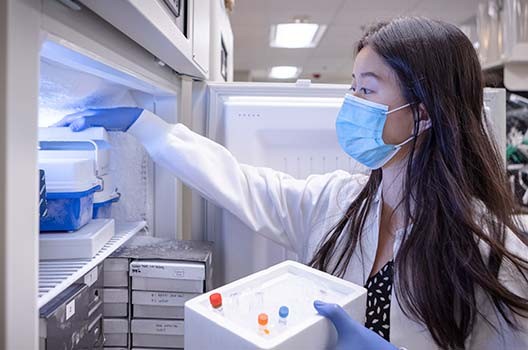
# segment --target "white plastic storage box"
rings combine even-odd
[[[193,280],[199,280],[203,281],[205,278],[205,265],[200,262],[174,261],[153,260],[137,260],[130,263],[130,276],[133,277],[161,278],[170,279]]]
[[[68,127],[50,127],[46,128],[39,128],[39,135],[40,153],[47,158],[64,159],[78,158],[93,159],[97,176],[105,175],[109,172],[110,162],[110,151],[111,147],[107,131],[101,127],[92,127],[79,132],[74,132]]]
[[[129,267],[129,263],[128,259],[124,258],[112,258],[110,257],[104,260],[103,268],[103,271],[119,271],[123,272],[124,271],[128,273]]]
[[[128,319],[119,319],[105,318],[103,322],[104,342],[104,346],[109,347],[109,346],[128,347],[128,340],[129,326]]]
[[[156,278],[136,277],[132,277],[132,289],[135,290],[158,291],[186,292],[189,293],[203,293],[205,281],[201,280],[186,280],[174,279]]]
[[[184,348],[184,322],[179,320],[162,320],[134,319],[131,322],[132,344],[134,347],[163,348]],[[220,347],[215,347],[215,349],[223,349]]]
[[[130,264],[130,276],[132,276],[132,288],[135,290],[166,291],[194,293],[202,293],[204,289],[205,275],[205,264],[201,262],[173,261],[154,260],[146,261],[135,261]]]
[[[113,219],[98,219],[92,221],[78,231],[70,233],[57,232],[40,234],[39,239],[39,256],[40,260],[68,259],[82,259],[94,257],[100,250],[112,237],[115,233],[115,224]]]
[[[339,304],[358,322],[363,322],[366,305],[366,290],[362,287],[293,261],[286,261],[231,283],[186,302],[185,307],[185,350],[227,349],[267,349],[288,350],[293,349],[314,350],[329,349],[335,347],[336,333],[330,321],[318,314],[313,305],[314,299]],[[222,313],[212,308],[209,298],[212,293],[220,293],[223,298]],[[278,324],[278,311],[281,306],[287,306],[289,310],[286,327]],[[257,317],[260,313],[267,313],[270,323],[260,330]]]
[[[104,283],[105,287],[128,287],[129,281],[128,271],[104,271]]]
[[[182,319],[184,315],[184,307],[185,302],[197,296],[197,294],[191,293],[168,292],[156,291],[140,291],[134,290],[132,293],[133,317],[144,318]]]
[[[130,268],[135,270],[130,272],[132,287],[135,290],[168,291],[198,293],[211,289],[212,281],[212,254],[213,246],[212,242],[202,241],[190,241],[160,238],[140,235],[136,235],[111,255],[113,259],[119,258],[123,259],[127,258],[131,261]],[[148,288],[138,288],[144,285]]]
[[[46,175],[46,185],[47,215],[40,219],[40,231],[73,231],[80,228],[89,222],[92,217],[93,209],[93,196],[96,191],[100,189],[100,184],[95,174],[93,161],[88,159],[57,159],[39,158],[39,168],[44,170]]]
[[[128,317],[128,311],[129,293],[127,288],[105,288],[103,293],[104,307],[104,317]]]
[[[128,287],[129,275],[128,277],[129,264],[129,260],[126,258],[107,258],[104,262],[104,268],[103,266],[104,276],[104,287]]]

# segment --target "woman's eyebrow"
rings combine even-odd
[[[367,77],[372,77],[379,80],[383,80],[379,75],[373,72],[362,72],[364,73],[360,73],[360,75],[362,78]],[[352,78],[354,79],[356,78],[355,74],[352,74]]]

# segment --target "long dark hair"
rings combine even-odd
[[[480,65],[475,50],[466,36],[455,25],[420,17],[403,17],[372,27],[358,43],[357,52],[369,45],[396,73],[406,100],[423,104],[432,122],[432,128],[422,135],[419,146],[414,139],[408,160],[402,202],[407,228],[411,222],[413,228],[404,232],[401,244],[395,258],[395,293],[405,315],[425,325],[440,348],[464,348],[464,342],[472,330],[476,317],[480,314],[475,293],[480,287],[510,327],[518,327],[516,316],[528,317],[528,301],[507,289],[498,279],[499,268],[505,265],[519,273],[522,282],[527,284],[528,258],[516,255],[505,248],[506,231],[510,230],[524,245],[528,245],[528,237],[514,216],[515,205],[506,180],[506,171],[496,145],[488,133],[491,128],[483,116],[483,88]],[[374,196],[382,180],[382,170],[373,170],[366,185],[349,207],[344,216],[323,239],[309,265],[342,277],[351,258],[360,245],[365,219]],[[418,107],[414,104],[415,133],[418,133]],[[483,244],[489,248],[489,255],[483,255],[478,247]]]

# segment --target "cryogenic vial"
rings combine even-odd
[[[286,306],[281,306],[279,309],[279,317],[278,324],[279,322],[279,327],[284,327],[287,325],[287,321],[289,313],[289,308]]]
[[[215,311],[223,316],[224,314],[222,304],[222,297],[220,293],[213,293],[209,297],[211,305]]]
[[[270,332],[267,326],[268,326],[268,317],[266,313],[262,313],[258,315],[258,330],[260,335],[269,335]]]

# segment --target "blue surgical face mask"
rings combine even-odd
[[[337,117],[336,124],[336,130],[339,143],[343,150],[354,159],[367,167],[371,169],[377,169],[386,164],[389,160],[393,158],[402,146],[414,138],[414,136],[410,137],[402,143],[395,145],[387,144],[383,141],[382,136],[387,117],[389,114],[410,106],[409,103],[389,111],[388,106],[369,101],[349,94],[347,94]],[[420,125],[419,130],[421,131],[430,127],[430,120],[420,122],[426,125]]]

